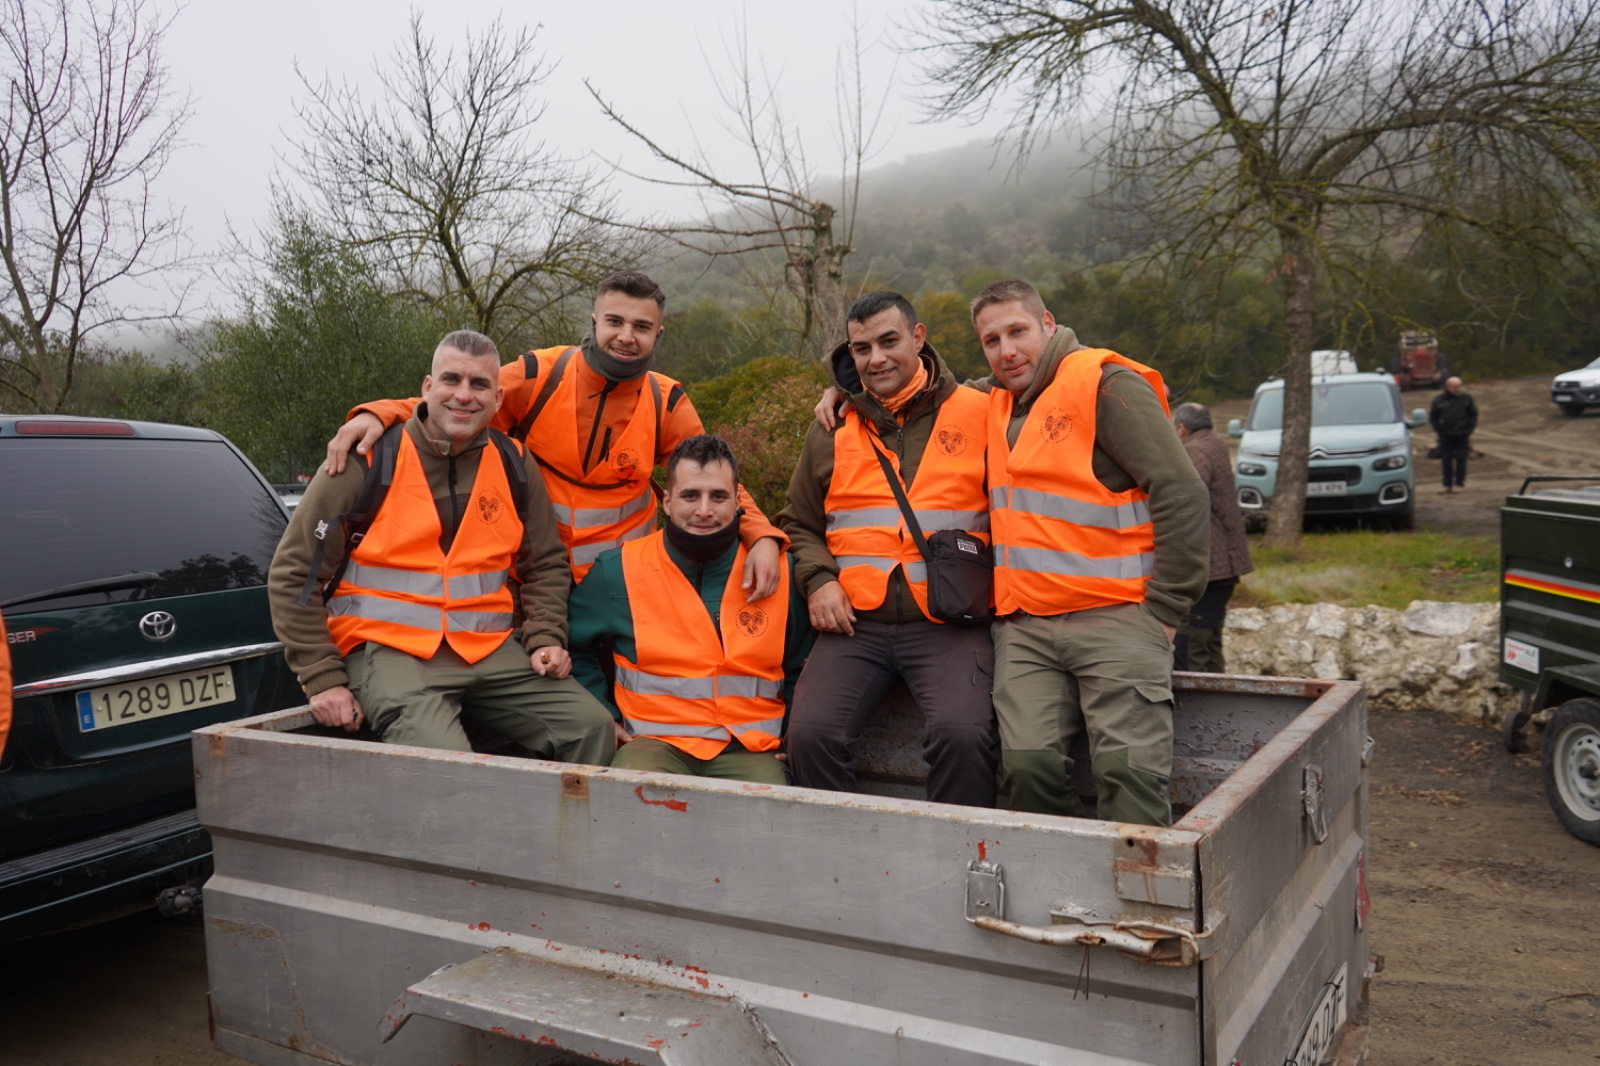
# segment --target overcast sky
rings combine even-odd
[[[636,168],[649,166],[646,152],[608,124],[581,84],[589,79],[629,120],[666,143],[687,149],[696,135],[716,163],[737,168],[744,160],[718,126],[722,111],[705,57],[720,65],[741,21],[752,52],[780,82],[784,107],[804,132],[814,158],[833,159],[836,61],[849,40],[852,10],[875,45],[868,56],[867,76],[879,91],[890,90],[877,163],[893,163],[911,155],[986,138],[995,126],[920,123],[916,64],[890,47],[917,4],[906,0],[811,0],[807,3],[740,3],[733,0],[604,0],[502,4],[483,0],[420,0],[414,5],[441,46],[457,44],[501,13],[509,21],[541,26],[537,40],[557,67],[542,88],[549,107],[539,126],[544,140],[568,153],[588,148]],[[162,182],[161,194],[182,208],[198,250],[219,249],[229,227],[253,235],[266,214],[270,181],[300,131],[292,106],[304,91],[294,70],[371,85],[374,59],[385,58],[405,33],[410,7],[373,0],[282,0],[270,4],[217,0],[190,0],[173,22],[164,50],[174,89],[192,94],[194,116],[186,128],[187,146],[175,157]],[[618,183],[639,214],[686,207],[659,190]],[[227,297],[211,286],[205,292],[214,303]]]

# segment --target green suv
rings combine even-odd
[[[277,494],[237,449],[215,432],[170,425],[67,417],[0,415],[0,603],[13,662],[14,720],[0,766],[0,942],[34,935],[150,906],[164,890],[197,885],[209,874],[210,841],[195,819],[189,732],[195,728],[293,705],[301,699],[272,629],[265,588],[266,570],[288,518]]]

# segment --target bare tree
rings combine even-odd
[[[465,316],[474,327],[503,341],[521,342],[563,329],[562,304],[610,272],[630,254],[605,221],[612,203],[594,172],[550,151],[533,133],[546,105],[535,96],[551,69],[535,46],[535,30],[507,28],[498,18],[466,42],[464,54],[439,48],[414,13],[407,38],[394,51],[387,67],[376,68],[382,92],[370,103],[350,84],[313,83],[301,74],[308,96],[297,108],[304,129],[294,167],[307,185],[326,228],[364,249],[405,288],[451,317]]]
[[[131,306],[141,282],[181,262],[184,246],[181,216],[161,212],[153,200],[152,185],[170,157],[188,112],[188,100],[170,96],[160,50],[168,22],[153,16],[144,0],[102,0],[75,4],[65,0],[0,0],[0,78],[4,79],[7,105],[0,117],[0,260],[5,276],[0,291],[0,403],[38,411],[58,411],[69,395],[79,361],[94,334],[115,326],[172,317],[170,313]]]
[[[1594,0],[1272,0],[949,0],[921,26],[939,114],[966,114],[1007,107],[1023,148],[1069,113],[1093,104],[1107,107],[1114,119],[1099,153],[1123,191],[1135,195],[1165,233],[1157,253],[1174,263],[1203,265],[1269,250],[1283,289],[1286,340],[1284,429],[1269,539],[1297,544],[1303,520],[1311,408],[1310,360],[1320,286],[1345,254],[1404,237],[1432,221],[1471,228],[1537,252],[1588,254],[1600,183],[1600,23]]]
[[[832,196],[820,191],[823,180],[808,159],[804,139],[782,110],[775,82],[753,63],[742,31],[728,54],[730,74],[716,85],[729,118],[727,129],[749,153],[746,180],[734,180],[711,165],[702,150],[687,154],[669,149],[631,123],[590,84],[585,83],[606,116],[677,173],[676,179],[626,173],[652,183],[698,190],[706,218],[696,222],[630,223],[632,229],[710,258],[737,257],[754,268],[748,271],[753,282],[763,287],[774,272],[782,279],[778,288],[797,308],[800,349],[823,355],[844,339],[844,316],[848,303],[844,263],[853,250],[862,166],[871,158],[886,96],[869,105],[862,66],[864,47],[859,23],[852,27],[852,49],[840,57],[836,80],[839,186]]]

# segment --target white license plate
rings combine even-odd
[[[1553,396],[1553,402],[1567,402],[1572,400],[1572,394],[1568,393],[1555,393]]]
[[[140,721],[233,701],[236,697],[232,664],[225,664],[207,669],[142,679],[80,691],[75,694],[79,730],[85,732],[133,724]]]
[[[1326,482],[1307,482],[1307,496],[1342,496],[1347,494],[1347,484],[1342,481],[1330,481]]]
[[[1331,1057],[1335,1039],[1346,1021],[1348,1009],[1348,994],[1347,985],[1348,963],[1344,963],[1330,980],[1323,985],[1319,997],[1308,1016],[1295,1052],[1285,1059],[1284,1066],[1320,1066]]]

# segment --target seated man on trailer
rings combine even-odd
[[[945,623],[930,611],[926,562],[902,514],[890,476],[900,479],[907,504],[927,537],[939,530],[962,530],[986,541],[989,520],[984,461],[987,397],[961,385],[931,346],[911,304],[899,293],[884,290],[859,297],[847,312],[847,340],[832,354],[831,371],[849,405],[837,429],[810,427],[778,523],[792,537],[797,579],[808,598],[812,623],[822,632],[798,684],[787,746],[797,783],[808,787],[856,791],[850,748],[898,681],[904,680],[926,721],[922,756],[929,765],[927,796],[932,801],[987,807],[995,806],[997,755],[991,694],[994,660],[986,610],[974,626]]]
[[[384,742],[470,751],[464,719],[538,753],[566,761],[606,765],[615,750],[610,716],[570,674],[565,606],[571,577],[566,554],[535,462],[519,445],[488,426],[501,402],[499,354],[489,337],[459,330],[441,340],[422,385],[423,398],[409,419],[377,442],[370,472],[356,463],[337,475],[319,470],[290,522],[271,564],[267,588],[275,627],[318,723],[356,731],[365,720]],[[513,632],[516,595],[525,623]]]
[[[792,594],[788,560],[783,558],[776,589],[768,596],[746,596],[738,582],[749,550],[741,542],[737,463],[725,440],[701,434],[680,442],[666,461],[665,528],[602,553],[570,599],[574,672],[595,696],[607,702],[630,738],[618,749],[613,767],[781,784],[787,781],[778,753],[789,696],[813,639],[803,600]],[[609,654],[615,667],[614,689],[610,692],[597,656]]]
[[[664,292],[647,274],[623,270],[598,284],[589,331],[578,345],[561,345],[528,353],[498,370],[505,400],[491,425],[526,445],[538,463],[570,558],[574,581],[580,581],[601,552],[650,533],[656,524],[652,472],[680,442],[705,430],[681,384],[651,368],[663,332]],[[787,538],[768,522],[742,488],[739,502],[747,515],[740,534],[748,549],[740,585],[760,599],[772,593]],[[409,417],[417,400],[379,400],[358,407],[328,445],[328,472],[342,471],[351,448],[364,455],[385,428]]]

